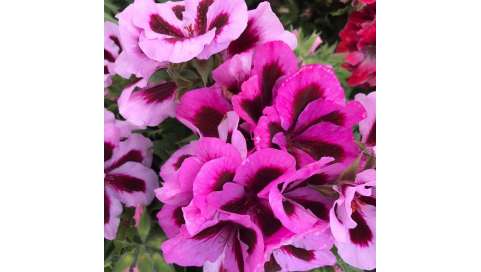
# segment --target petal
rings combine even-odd
[[[212,72],[212,76],[216,83],[219,84],[233,94],[237,94],[241,91],[241,87],[242,83],[248,79],[251,71],[252,61],[252,54],[248,53],[244,53],[242,54],[238,54],[227,60],[221,64]]]
[[[157,219],[160,226],[168,238],[171,238],[178,234],[181,228],[181,226],[185,224],[181,206],[164,205],[161,209],[157,214]]]
[[[230,42],[238,38],[247,26],[248,15],[247,10],[247,6],[244,0],[233,0],[229,1],[217,0],[212,3],[209,7],[206,16],[207,23],[206,21],[207,30],[211,30],[215,29],[216,34],[214,39],[203,51],[198,57],[202,59],[206,59],[213,55],[222,51],[227,48]],[[210,0],[204,0],[205,2]]]
[[[299,116],[294,131],[297,133],[301,133],[311,126],[321,122],[329,122],[342,127],[351,128],[361,120],[365,118],[366,114],[364,109],[361,104],[355,101],[350,102],[345,105],[336,104],[334,102],[322,99],[318,99],[308,104]]]
[[[296,120],[301,113],[309,103],[320,98],[332,101],[339,104],[344,104],[344,92],[333,70],[325,65],[316,64],[312,65],[306,65],[293,75],[289,76],[279,85],[275,102],[275,106],[279,114],[282,126],[284,130],[288,130],[295,125]]]
[[[120,220],[119,218],[122,212],[122,207],[120,201],[112,195],[112,193],[106,188],[104,191],[104,237],[109,240],[115,240],[117,231]]]
[[[264,107],[262,100],[262,95],[261,90],[259,84],[258,76],[254,75],[244,82],[241,86],[241,92],[237,95],[232,96],[232,104],[235,111],[238,115],[250,125],[255,126],[258,120],[262,115],[262,111]]]
[[[104,172],[109,172],[121,166],[127,162],[138,162],[150,168],[152,162],[153,154],[152,149],[153,145],[151,141],[147,138],[139,134],[131,134],[126,140],[119,143],[118,147],[113,150],[113,154],[111,159],[105,162]]]
[[[119,200],[130,207],[134,207],[138,205],[148,205],[154,199],[154,190],[158,185],[158,177],[152,169],[146,167],[142,164],[135,162],[127,162],[107,174],[106,174],[104,179],[106,186],[108,186]]]
[[[286,152],[274,149],[268,148],[254,152],[250,155],[237,170],[234,179],[236,183],[244,185],[247,191],[257,194],[272,182],[281,176],[295,170],[295,160],[291,155]]]
[[[376,146],[376,92],[372,92],[367,95],[363,94],[358,94],[355,96],[355,100],[362,104],[367,113],[367,118],[359,122],[359,130],[362,137],[362,141],[368,145],[372,146]]]
[[[354,136],[351,128],[340,127],[328,122],[323,122],[310,127],[300,135],[295,136],[292,140],[292,145],[309,154],[315,161],[323,157],[334,157],[337,162],[342,162],[347,164],[353,161],[359,155],[359,148],[355,142]]]
[[[282,131],[282,127],[280,125],[280,121],[277,112],[274,108],[270,108],[264,110],[265,114],[260,118],[254,130],[254,142],[257,149],[261,149],[271,147],[273,147],[272,138],[278,133]],[[266,111],[268,112],[266,115]]]
[[[174,82],[163,82],[155,85],[151,84],[144,88],[135,90],[135,86],[131,86],[123,90],[121,95],[118,100],[119,111],[124,118],[131,123],[138,126],[157,126],[168,117],[175,117],[175,104],[174,100],[177,87]]]
[[[222,96],[220,88],[216,87],[210,87],[208,88],[203,88],[190,91],[183,95],[177,108],[177,118],[183,123],[201,136],[208,137],[218,137],[218,127],[225,115],[231,108],[230,103]]]
[[[271,8],[269,2],[265,1],[260,3],[257,8],[248,12],[248,21],[247,26],[239,38],[231,43],[228,48],[228,55],[232,56],[233,55],[251,50],[260,44],[270,41],[283,41],[293,49],[297,46],[297,40],[294,34],[284,30],[284,27]]]

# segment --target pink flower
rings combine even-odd
[[[338,250],[339,255],[350,265],[366,270],[370,270],[376,268],[376,207],[375,184],[376,181],[374,169],[369,169],[357,174],[355,181],[351,184],[346,184],[339,187],[339,198],[334,204],[330,212],[330,225],[332,233],[335,239],[335,244]]]
[[[318,160],[324,156],[332,157],[338,162],[349,164],[359,153],[359,149],[355,141],[352,131],[352,127],[365,117],[364,108],[357,102],[346,103],[343,90],[333,71],[330,67],[322,65],[306,65],[295,73],[287,77],[276,87],[277,93],[272,107],[265,108],[254,131],[256,148],[260,149],[268,147],[276,147],[287,151],[295,157],[298,165],[303,166]]]
[[[158,178],[154,171],[150,168],[152,161],[152,143],[146,138],[139,134],[130,134],[124,126],[123,122],[115,120],[112,113],[105,111],[104,157],[104,234],[105,238],[110,240],[115,239],[122,207],[121,203],[129,207],[136,207],[140,205],[148,205],[153,200],[154,194],[154,190],[158,185]]]
[[[130,78],[131,74],[139,78],[144,78],[148,79],[158,68],[166,67],[166,63],[158,62],[147,57],[143,51],[140,48],[138,43],[142,32],[133,22],[133,19],[136,12],[135,6],[141,1],[136,1],[127,7],[120,13],[115,16],[119,19],[119,25],[120,41],[123,46],[123,50],[116,61],[115,72],[125,78]]]
[[[248,12],[248,19],[247,26],[238,39],[232,42],[227,49],[227,55],[232,56],[239,53],[248,52],[254,49],[258,45],[271,41],[284,41],[291,49],[295,49],[297,45],[297,40],[295,35],[289,31],[285,31],[283,25],[272,10],[268,1],[264,1],[259,4],[257,8]]]
[[[364,143],[369,147],[375,148],[376,144],[376,92],[372,92],[367,95],[360,93],[355,96],[355,100],[362,104],[365,109],[367,113],[367,118],[359,122],[359,128],[362,139],[363,144]]]
[[[345,67],[351,71],[352,73],[348,80],[349,85],[356,87],[357,86],[376,87],[376,21],[375,17],[376,13],[375,7],[375,3],[372,4],[366,5],[360,10],[353,12],[350,16],[346,25],[339,35],[341,40],[337,48],[337,52],[344,52],[348,53],[345,62]],[[376,1],[362,1],[367,3]]]
[[[175,117],[175,100],[177,88],[176,84],[173,82],[161,82],[156,84],[148,83],[145,79],[135,82],[123,90],[121,95],[118,100],[119,111],[124,118],[131,123],[139,127],[152,126],[157,126],[168,117]]]
[[[114,73],[115,75],[115,62],[119,55],[122,51],[122,47],[119,38],[119,34],[118,25],[108,21],[104,23],[104,89],[111,85],[111,78]]]
[[[190,0],[174,2],[169,2],[158,4],[151,0],[137,0],[128,7],[132,9],[130,20],[131,27],[137,31],[136,36],[135,47],[150,59],[161,63],[165,62],[176,63],[186,62],[196,57],[204,59],[227,48],[230,42],[240,36],[247,23],[247,7],[244,1],[240,0],[225,1],[217,0]]]

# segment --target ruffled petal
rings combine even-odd
[[[139,126],[157,126],[168,117],[175,117],[175,96],[177,88],[176,84],[172,82],[163,82],[155,85],[150,84],[143,88],[135,90],[135,85],[127,87],[122,93],[118,100],[119,111],[123,117],[133,124]]]
[[[178,234],[181,228],[185,223],[183,215],[181,206],[175,206],[165,204],[157,214],[157,219],[160,226],[168,238],[171,238]]]
[[[106,188],[104,191],[104,237],[109,240],[114,240],[116,236],[118,227],[120,220],[119,218],[122,212],[122,206],[119,200],[114,196],[112,194],[109,189]]]
[[[187,126],[200,135],[206,137],[218,137],[218,127],[227,112],[231,110],[231,105],[222,95],[219,87],[210,87],[208,88],[203,88],[190,91],[183,95],[177,108],[176,114],[178,119]]]
[[[131,134],[126,140],[119,143],[117,148],[113,149],[113,154],[110,160],[106,161],[104,171],[107,173],[121,166],[127,162],[138,162],[150,168],[152,162],[153,154],[152,149],[153,145],[151,141],[147,138],[139,134]]]
[[[212,72],[212,76],[216,83],[220,85],[231,93],[233,94],[237,94],[241,91],[241,87],[242,83],[248,79],[250,75],[251,71],[252,61],[252,53],[244,53],[242,54],[238,54],[227,60],[221,64]]]
[[[158,187],[158,177],[153,170],[144,166],[143,164],[129,161],[123,164],[119,167],[106,174],[104,178],[105,186],[107,186],[120,201],[130,207],[134,207],[140,205],[148,205],[154,199],[154,189]]]

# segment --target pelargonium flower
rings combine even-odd
[[[258,45],[271,41],[284,41],[291,49],[295,49],[297,45],[297,40],[294,34],[284,29],[283,25],[272,10],[269,2],[265,1],[260,3],[256,9],[248,11],[248,19],[247,26],[242,33],[239,38],[232,42],[227,49],[227,56],[232,56],[240,53],[252,51]]]
[[[364,5],[362,9],[351,14],[344,28],[340,33],[340,42],[337,48],[337,52],[344,52],[348,53],[345,60],[345,67],[353,73],[348,79],[348,84],[355,87],[358,86],[376,87],[376,14],[375,1],[363,1],[366,2],[375,2],[371,4]]]
[[[105,111],[104,159],[104,237],[110,240],[115,239],[122,207],[121,203],[129,207],[136,207],[140,205],[148,205],[153,200],[154,194],[154,190],[158,185],[158,178],[154,171],[150,168],[152,161],[152,144],[150,140],[139,134],[127,134],[121,122],[117,123],[112,113]]]
[[[338,187],[339,197],[334,204],[330,212],[330,225],[332,233],[335,239],[335,244],[342,259],[352,266],[367,270],[375,269],[376,265],[376,201],[375,188],[376,178],[374,169],[368,169],[357,174],[354,183],[344,184]]]
[[[148,83],[146,79],[142,79],[135,82],[123,90],[121,95],[118,100],[119,112],[126,120],[135,125],[140,127],[151,126],[157,126],[168,117],[174,117],[176,102],[175,102],[177,87],[174,82],[162,82],[154,84]]]
[[[105,88],[111,85],[111,78],[114,73],[115,75],[115,62],[117,58],[122,51],[122,47],[120,42],[118,26],[111,22],[108,21],[104,23],[104,88]]]
[[[280,148],[289,152],[296,158],[298,166],[303,166],[316,161],[323,157],[333,157],[336,161],[347,164],[356,158],[359,152],[352,130],[353,125],[366,117],[362,105],[355,101],[346,103],[343,90],[332,69],[324,65],[306,65],[293,74],[285,78],[276,88],[277,95],[274,100],[274,106],[263,109],[264,114],[260,119],[254,132],[256,145],[258,149],[270,147]]]
[[[363,120],[359,122],[359,128],[361,136],[361,141],[369,147],[373,147],[375,150],[376,142],[376,92],[372,92],[367,95],[360,93],[355,96],[355,100],[362,104],[365,109],[367,113],[367,117]]]
[[[328,228],[324,227],[315,227],[301,234],[297,234],[291,233],[289,238],[281,240],[278,244],[268,246],[266,249],[265,258],[264,271],[309,271],[316,268],[336,264],[336,258],[330,250],[333,245],[333,239]]]
[[[179,149],[165,162],[160,171],[160,175],[164,182],[161,187],[155,191],[157,198],[165,204],[157,216],[159,223],[169,238],[178,233],[185,220],[184,220],[181,209],[189,204],[193,196],[193,185],[198,176],[202,174],[202,169],[207,168],[218,161],[228,160],[231,166],[235,167],[241,163],[241,156],[238,150],[234,146],[223,141],[217,138],[204,137]]]
[[[247,6],[243,0],[224,1],[220,0],[190,0],[174,2],[156,3],[151,0],[136,0],[130,7],[133,11],[129,24],[136,29],[138,37],[135,46],[151,59],[161,63],[165,62],[176,63],[186,62],[196,57],[204,59],[227,48],[230,42],[240,36],[247,23]]]
[[[275,41],[259,45],[254,52],[252,69],[250,77],[241,86],[241,93],[232,97],[232,101],[234,109],[239,115],[243,119],[254,128],[261,115],[264,108],[272,104],[277,94],[275,87],[277,82],[282,78],[293,73],[297,70],[297,59],[293,52],[285,43],[279,41]]]
[[[247,216],[223,213],[216,218],[205,224],[195,233],[188,233],[184,226],[180,231],[178,235],[164,242],[161,246],[166,262],[173,263],[184,266],[204,266],[204,271],[231,271],[235,272],[252,271],[257,271],[258,267],[262,262],[264,249],[263,237],[258,227]]]
[[[123,46],[123,50],[116,61],[115,72],[125,78],[130,78],[131,74],[139,78],[144,78],[148,79],[158,68],[166,67],[166,63],[158,62],[147,57],[139,46],[139,40],[142,32],[140,28],[133,24],[133,20],[136,13],[136,9],[135,6],[143,0],[138,0],[127,7],[121,12],[116,15],[119,21],[119,25],[120,41]]]

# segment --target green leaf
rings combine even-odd
[[[115,264],[113,271],[114,272],[123,272],[130,267],[133,263],[135,258],[132,251],[127,253],[123,254]]]
[[[175,269],[171,266],[165,263],[164,259],[162,257],[159,253],[156,253],[152,254],[152,257],[154,269],[155,272],[175,272]]]
[[[151,227],[151,221],[149,213],[147,210],[147,208],[144,208],[140,221],[138,225],[137,230],[138,233],[140,238],[141,238],[142,242],[145,242],[147,237],[149,234]]]
[[[142,250],[139,254],[137,259],[137,263],[136,265],[140,272],[153,272],[154,270],[153,262],[152,258],[148,252]]]
[[[332,251],[336,257],[337,261],[337,265],[340,267],[343,272],[363,272],[363,270],[356,268],[353,267],[344,262],[340,256],[338,255],[337,250],[334,246],[332,250]]]
[[[313,272],[335,272],[334,268],[331,266],[327,266],[319,268],[318,268],[314,270],[310,271]]]

